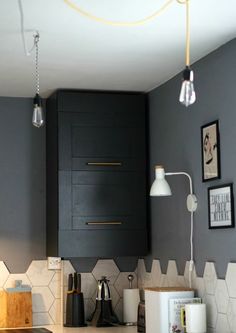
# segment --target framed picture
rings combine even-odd
[[[230,228],[234,227],[234,207],[233,188],[233,184],[231,183],[220,186],[210,187],[208,189],[208,199],[209,221],[209,229],[218,228]]]
[[[220,178],[220,153],[219,130],[219,125],[218,120],[215,121],[202,126],[201,130],[202,164],[202,181],[204,182]]]

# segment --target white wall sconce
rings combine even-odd
[[[190,213],[191,226],[190,237],[190,250],[191,252],[189,266],[189,286],[191,289],[192,285],[192,272],[194,264],[193,255],[193,213],[196,211],[197,207],[197,199],[195,195],[193,193],[192,178],[191,177],[188,173],[184,172],[171,172],[165,173],[163,166],[159,165],[158,164],[155,168],[155,179],[151,187],[150,194],[150,196],[168,196],[172,195],[172,193],[169,185],[165,178],[165,176],[172,176],[183,175],[187,177],[189,181],[189,195],[188,193],[186,204],[187,202],[187,209]]]

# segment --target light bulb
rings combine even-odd
[[[42,105],[41,98],[38,93],[37,95],[36,93],[34,100],[34,106],[32,120],[32,124],[36,127],[38,128],[44,125],[44,118]]]
[[[183,80],[180,93],[179,99],[180,103],[184,104],[187,107],[192,104],[196,101],[196,96],[194,88],[193,79],[193,71],[188,67],[187,66],[183,73]]]

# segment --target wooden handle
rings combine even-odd
[[[97,221],[93,221],[89,222],[86,222],[87,225],[121,225],[122,223],[123,222],[117,221],[99,221],[101,222]]]
[[[120,162],[87,162],[86,164],[89,166],[122,166],[122,163]]]

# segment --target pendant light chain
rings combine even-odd
[[[38,62],[39,56],[39,50],[38,46],[39,38],[39,33],[37,33],[34,38],[35,40],[35,70],[36,86],[36,94],[39,94],[39,66],[38,64],[39,60]]]

